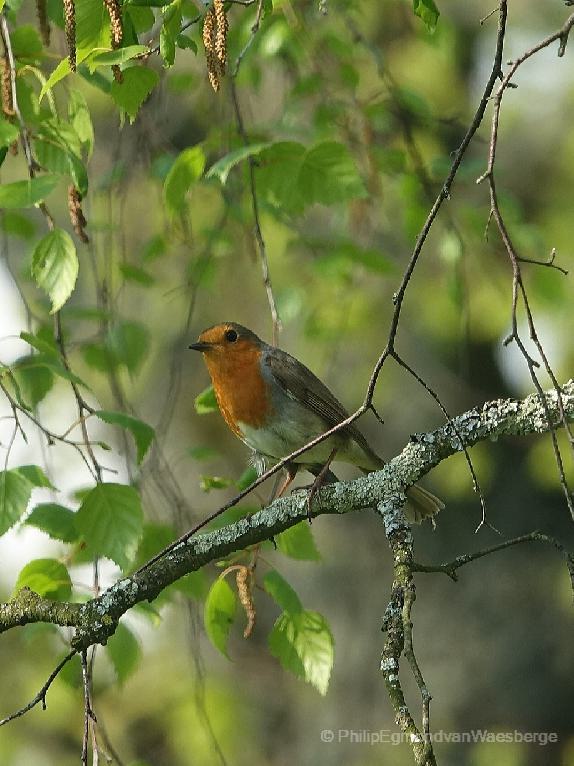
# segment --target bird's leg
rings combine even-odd
[[[338,448],[336,446],[331,452],[326,463],[325,463],[316,474],[314,465],[307,468],[314,474],[316,478],[311,486],[307,500],[307,514],[309,523],[312,523],[312,516],[311,512],[313,499],[318,490],[326,483],[337,481],[337,478],[330,469],[330,466],[337,452]]]
[[[282,496],[285,492],[294,479],[298,471],[299,465],[292,463],[287,463],[284,468],[285,472],[285,477],[283,482],[279,488],[273,496],[273,499],[276,499]]]

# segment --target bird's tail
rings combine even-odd
[[[433,519],[436,514],[444,508],[444,503],[430,492],[419,485],[414,485],[407,490],[407,503],[404,510],[406,518],[409,522],[419,524],[427,518]]]

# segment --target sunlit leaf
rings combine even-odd
[[[205,155],[202,147],[198,145],[187,149],[180,153],[173,164],[165,180],[163,193],[165,202],[168,209],[173,215],[180,214],[184,211],[186,203],[186,196],[192,184],[201,178],[205,165]]]
[[[113,665],[119,685],[121,685],[134,673],[138,666],[141,656],[141,649],[139,641],[131,630],[122,622],[120,622],[114,633],[108,640],[106,644],[105,650]]]
[[[25,523],[40,529],[52,538],[68,543],[74,542],[78,539],[78,535],[75,524],[75,516],[74,512],[67,508],[55,503],[45,503],[43,504],[38,504],[27,518]]]
[[[136,444],[137,454],[137,462],[141,463],[154,437],[154,429],[146,423],[136,418],[125,413],[119,412],[99,410],[94,413],[98,418],[107,423],[118,425],[130,431]]]
[[[206,174],[206,178],[219,178],[222,184],[225,184],[230,171],[239,163],[248,158],[260,154],[262,150],[269,148],[272,144],[268,142],[264,143],[260,143],[242,147],[227,154],[210,167]]]
[[[304,610],[296,613],[284,611],[276,621],[268,640],[271,653],[278,658],[284,668],[292,672],[312,685],[324,696],[327,691],[334,659],[334,643],[332,634],[328,624],[323,616],[313,611]]]
[[[235,593],[228,584],[224,578],[218,578],[209,590],[204,608],[204,621],[207,634],[213,645],[228,658],[227,645],[230,632],[235,616],[237,600]]]
[[[89,554],[107,557],[125,569],[133,558],[142,533],[143,517],[139,495],[133,487],[114,483],[103,483],[96,486],[87,493],[76,515],[76,526],[85,541]]]
[[[14,470],[8,470],[6,471],[0,471],[0,535],[2,535],[16,523],[26,510],[31,495],[32,487],[30,483],[25,477]]]
[[[71,594],[71,580],[67,569],[63,563],[54,559],[46,558],[30,561],[20,572],[14,590],[15,595],[22,587],[27,587],[41,596],[59,600],[68,600]]]
[[[413,0],[413,5],[414,13],[421,18],[430,33],[435,31],[438,20],[440,14],[434,0]]]
[[[289,612],[295,614],[301,612],[303,609],[301,602],[296,592],[276,570],[271,570],[265,574],[263,581],[264,589],[275,601],[283,611]]]
[[[41,467],[36,465],[23,465],[13,470],[26,479],[34,487],[56,489],[53,485]]]
[[[289,528],[274,537],[278,550],[290,557],[295,559],[304,560],[318,561],[321,557],[315,543],[309,523],[304,521]]]
[[[58,176],[51,174],[44,174],[34,178],[0,185],[0,208],[12,209],[30,207],[43,200],[51,193],[58,183]]]
[[[79,267],[75,246],[69,234],[64,229],[55,229],[44,236],[37,245],[34,251],[32,261],[32,273],[37,285],[47,293],[52,303],[52,313],[56,312],[63,306],[70,296],[75,286]]]
[[[209,386],[197,396],[194,401],[194,406],[197,414],[202,415],[218,411],[218,406],[213,387]]]
[[[131,123],[133,122],[140,108],[159,81],[159,76],[154,70],[141,66],[134,66],[123,71],[121,84],[114,80],[111,85],[110,93],[116,104],[124,110],[128,114]]]

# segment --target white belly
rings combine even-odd
[[[303,432],[295,427],[291,422],[287,434],[284,428],[279,425],[264,429],[253,428],[243,423],[238,423],[241,430],[244,443],[257,452],[267,457],[277,460],[287,456],[292,452],[306,444],[310,440],[308,429]],[[330,438],[302,454],[294,462],[306,464],[324,464],[329,458],[335,444],[335,440]],[[317,417],[317,427],[312,439],[324,432],[325,426]]]

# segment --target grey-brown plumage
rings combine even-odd
[[[306,366],[284,351],[263,342],[251,331],[237,323],[227,322],[205,330],[200,336],[199,342],[191,347],[204,353],[221,411],[231,429],[260,456],[274,460],[282,459],[348,418],[347,410],[332,393]],[[380,469],[385,463],[374,451],[356,425],[352,423],[295,459],[290,467],[290,479],[294,476],[298,467],[303,467],[316,475],[336,451],[334,459],[353,464],[366,473]],[[410,521],[418,522],[432,516],[444,507],[441,501],[425,489],[414,485],[407,491],[408,501],[405,511]],[[335,476],[330,471],[327,478],[334,480]]]

